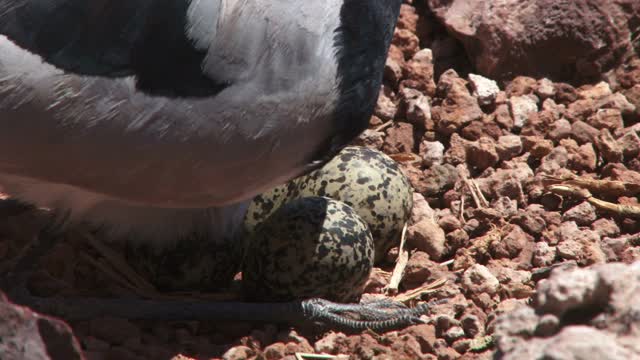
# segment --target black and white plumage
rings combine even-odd
[[[245,199],[320,165],[366,127],[377,96],[387,49],[399,8],[400,0],[338,0],[315,2],[284,0],[201,0],[185,1],[151,0],[119,1],[39,0],[0,0],[0,183],[11,196],[46,207],[69,211],[71,218],[109,225],[117,233],[134,233],[139,239],[170,240],[197,230],[217,239],[236,229],[246,208]]]
[[[114,233],[161,244],[197,232],[216,242],[231,238],[239,227],[250,197],[322,165],[366,127],[376,101],[386,55],[402,0],[336,0],[314,1],[274,0],[130,0],[102,1],[64,0],[0,0],[0,182],[3,191],[18,199],[70,214],[70,219],[107,225]],[[163,314],[185,315],[189,310],[145,303],[137,307]],[[235,315],[227,305],[216,305],[205,310],[234,319]],[[101,311],[112,309],[125,317],[128,313],[117,303],[100,303]],[[316,308],[305,308],[305,314],[313,317],[326,304],[314,302]],[[421,310],[400,314],[403,321],[413,321]],[[250,317],[260,311],[246,307],[239,312]]]
[[[89,2],[77,0],[1,0],[0,9],[0,179],[5,191],[13,196],[46,207],[70,211],[71,219],[80,219],[108,225],[117,232],[133,232],[140,237],[169,240],[194,231],[208,232],[217,239],[236,228],[246,207],[243,200],[316,167],[365,128],[376,99],[384,63],[400,1],[372,0],[339,0],[316,2],[277,0],[206,0],[180,1],[154,0]]]

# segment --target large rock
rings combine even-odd
[[[631,264],[613,263],[594,266],[588,268],[560,267],[552,271],[550,278],[539,281],[532,307],[522,306],[498,317],[495,326],[495,337],[497,347],[502,359],[627,359],[640,357],[640,346],[637,340],[640,335],[640,319],[637,314],[640,308],[640,263]]]
[[[483,75],[500,81],[516,75],[546,76],[555,79],[578,80],[596,77],[616,64],[631,46],[633,19],[640,17],[640,0],[577,0],[573,1],[539,0],[526,1],[514,0],[491,1],[487,0],[470,1],[464,0],[429,0],[428,4],[438,19],[443,22],[451,34],[462,42],[477,71]]]
[[[0,359],[7,360],[19,360],[23,359],[36,360],[79,360],[84,359],[80,346],[70,327],[61,321],[50,317],[38,314],[25,307],[15,305],[7,301],[6,297],[0,291]]]

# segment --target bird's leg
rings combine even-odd
[[[63,298],[59,297],[43,298],[20,293],[13,301],[44,313],[61,317],[70,320],[77,320],[108,316],[132,319],[175,320],[200,320],[281,323],[293,324],[310,323],[320,323],[326,326],[347,331],[360,331],[368,329],[382,331],[400,328],[424,322],[419,317],[427,313],[430,307],[443,302],[443,300],[422,304],[414,308],[407,308],[385,301],[363,304],[341,304],[319,299],[278,303],[216,302],[171,300],[113,299],[99,298]],[[348,315],[358,314],[359,319]]]

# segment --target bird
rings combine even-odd
[[[0,0],[0,189],[19,201],[47,208],[64,215],[64,223],[85,222],[103,225],[114,239],[126,237],[163,246],[195,232],[216,243],[235,238],[252,196],[321,167],[367,127],[380,89],[385,61],[402,0],[333,0],[306,2],[290,0],[173,0],[96,1],[66,0]],[[167,310],[167,304],[140,303],[167,316],[202,316],[207,310],[219,316],[262,316],[256,305],[233,313],[231,304],[194,304],[194,314],[185,315],[186,310]],[[315,299],[297,310],[316,316],[332,305]],[[134,316],[138,311],[124,312],[120,302],[101,303],[101,310]],[[92,299],[85,302],[65,302],[77,315],[101,299]],[[42,300],[25,296],[34,306],[47,307]]]

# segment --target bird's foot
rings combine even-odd
[[[308,319],[321,322],[328,326],[341,328],[345,330],[356,331],[360,331],[368,329],[376,331],[382,331],[404,327],[425,322],[420,317],[428,312],[430,307],[446,302],[446,299],[434,301],[419,305],[414,308],[410,308],[399,302],[387,299],[357,304],[343,304],[331,302],[323,299],[311,299],[302,302],[302,307]]]

